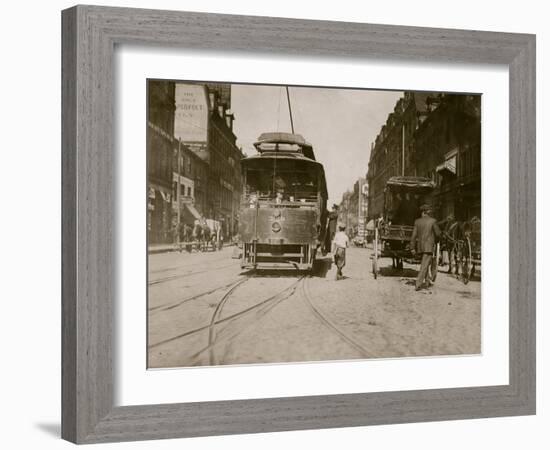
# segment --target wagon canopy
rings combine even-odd
[[[423,177],[399,176],[387,179],[384,204],[384,216],[386,221],[395,225],[401,225],[412,226],[416,218],[420,217],[420,207],[427,199],[433,191],[435,184],[431,179]]]
[[[391,188],[394,187],[409,188],[413,189],[417,188],[421,189],[425,188],[428,189],[432,189],[435,187],[435,183],[429,178],[424,177],[402,176],[395,176],[387,180],[386,185]]]

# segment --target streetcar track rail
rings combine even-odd
[[[282,301],[293,295],[298,285],[304,278],[303,276],[282,290],[259,303],[255,305],[255,310],[263,306],[258,312],[260,316],[258,319],[265,316],[267,313]],[[215,328],[217,324],[216,321],[212,321],[209,331],[209,339],[207,347],[204,348],[191,357],[194,359],[207,350],[209,351],[209,360],[211,365],[216,365],[215,345],[221,341],[220,337],[224,330],[217,334]],[[247,326],[239,327],[232,335],[223,337],[223,341],[227,342],[233,339],[247,329],[252,323]],[[233,316],[233,320],[238,317],[243,317],[245,313],[253,310],[251,306],[245,310],[241,311]],[[218,318],[220,314],[227,300],[219,307]],[[213,316],[213,320],[216,313],[216,311]]]
[[[265,311],[266,313],[270,310],[269,306],[278,304],[277,300],[283,300],[289,297],[295,292],[297,285],[303,277],[277,293],[251,306],[223,318],[218,317],[213,325],[214,326],[239,319],[257,310],[260,314]],[[183,333],[153,344],[149,345],[149,350],[171,342],[208,330],[212,327],[212,319],[209,324],[187,331]],[[190,359],[194,359],[220,342],[219,337],[225,330],[222,330],[218,336],[218,338],[205,347],[196,352]],[[224,294],[224,297],[233,292],[238,285],[232,288]],[[289,295],[283,295],[290,291]],[[245,329],[236,333],[238,334]],[[244,280],[250,279],[246,277]]]
[[[167,282],[177,279],[189,277],[195,275],[202,274],[214,270],[218,270],[226,268],[235,266],[235,262],[227,265],[216,267],[210,267],[204,270],[191,272],[186,272],[182,274],[173,275],[148,281],[149,286],[155,285]]]
[[[210,323],[208,329],[208,339],[209,347],[215,339],[215,325],[226,303],[235,289],[250,278],[244,278],[243,280],[238,282],[230,289],[226,293],[218,303],[212,315]],[[210,357],[210,363],[214,365],[215,356],[211,348]]]
[[[256,322],[252,321],[232,331],[227,327],[217,332],[216,327],[222,324],[235,322],[253,312],[257,313],[258,320],[266,316],[270,311],[284,300],[292,297],[301,285],[302,291],[302,299],[314,315],[320,322],[343,340],[365,358],[371,358],[372,354],[361,344],[344,332],[317,307],[312,300],[308,285],[309,276],[303,276],[277,293],[249,307],[223,318],[219,318],[224,307],[235,290],[250,278],[246,277],[222,287],[217,288],[209,292],[185,299],[187,301],[206,295],[222,288],[230,286],[217,304],[208,324],[188,331],[148,346],[151,349],[190,336],[203,332],[208,332],[208,344],[189,357],[191,361],[195,360],[205,353],[209,351],[209,365],[216,365],[215,346],[223,342],[230,342]],[[175,305],[166,309],[172,309]]]
[[[163,268],[155,270],[150,270],[149,273],[150,275],[153,274],[165,273],[166,272],[177,270],[184,268],[192,267],[196,265],[196,263],[191,263],[193,264],[188,264],[173,266]],[[213,261],[214,262],[222,262],[226,260],[226,258],[220,258]]]
[[[374,356],[359,343],[344,332],[321,312],[314,304],[311,298],[307,280],[310,278],[305,278],[302,286],[303,300],[320,322],[321,322],[357,351],[365,358],[371,358]]]
[[[284,296],[280,293],[263,301],[258,307],[253,309],[258,309],[257,314],[255,317],[255,321],[261,320],[264,317],[273,309],[285,300],[293,296],[297,288],[296,286],[290,287],[290,292],[286,293]],[[241,334],[256,322],[251,322],[246,325],[237,329],[231,333],[223,334],[226,329],[223,329],[218,335],[218,340],[214,342],[212,348],[218,343],[225,342],[230,342]]]
[[[170,338],[160,341],[154,344],[149,345],[150,350],[151,349],[170,342],[207,330],[211,327],[211,321],[209,324],[190,330],[179,335],[174,336]],[[218,310],[221,302],[225,302],[226,300],[236,288],[249,279],[245,277],[240,279],[235,282],[231,283],[230,287],[224,294],[221,299],[218,303],[216,307],[216,311]]]
[[[174,309],[190,301],[198,299],[211,294],[222,289],[228,288],[237,281],[231,281],[231,282],[211,289],[207,291],[188,297],[183,298],[176,301],[172,303],[160,305],[150,308],[149,309],[149,313],[153,314]]]

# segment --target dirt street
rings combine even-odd
[[[405,264],[404,271],[391,270],[391,259],[381,259],[381,274],[376,281],[371,274],[371,249],[349,248],[343,281],[335,281],[335,267],[329,255],[321,260],[317,272],[312,276],[294,271],[242,272],[237,259],[232,259],[232,248],[226,248],[219,252],[197,253],[162,253],[149,256],[148,329],[149,368],[276,362],[287,362],[437,355],[475,354],[481,351],[481,329],[480,280],[475,278],[466,285],[441,270],[434,286],[430,290],[414,291],[414,281],[418,267]]]

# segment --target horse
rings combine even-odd
[[[447,250],[448,254],[449,263],[448,274],[453,273],[453,262],[454,264],[454,274],[459,277],[459,268],[461,268],[461,273],[464,278],[469,280],[474,275],[476,268],[475,264],[471,260],[471,238],[473,227],[480,221],[476,217],[469,221],[462,221],[452,220],[448,221],[443,232],[441,241],[443,249]],[[470,255],[470,260],[471,268],[467,267],[468,263],[467,255]],[[465,272],[469,270],[469,274]]]
[[[202,250],[203,231],[202,226],[198,223],[196,223],[193,230],[193,240],[197,242],[197,249],[198,251]]]
[[[461,230],[462,226],[460,222],[456,220],[453,216],[449,216],[444,222],[440,223],[441,230],[442,230],[440,242],[441,246],[441,258],[443,258],[443,252],[447,252],[448,264],[449,265],[448,274],[452,273],[453,258],[455,263],[455,273],[458,274],[458,265],[457,248],[458,242],[462,234]]]
[[[208,251],[208,246],[210,245],[211,241],[211,231],[208,225],[207,225],[203,227],[203,236],[202,234],[203,240],[203,251]]]

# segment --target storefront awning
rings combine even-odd
[[[157,191],[160,193],[164,201],[168,203],[171,201],[171,194],[162,190]]]
[[[191,225],[194,224],[195,220],[200,220],[201,219],[201,215],[200,214],[194,206],[194,205],[185,203],[187,204],[184,204],[183,213],[183,221]]]
[[[439,172],[446,170],[455,175],[456,175],[456,156],[454,156],[444,161],[445,162],[437,166],[436,171]]]

